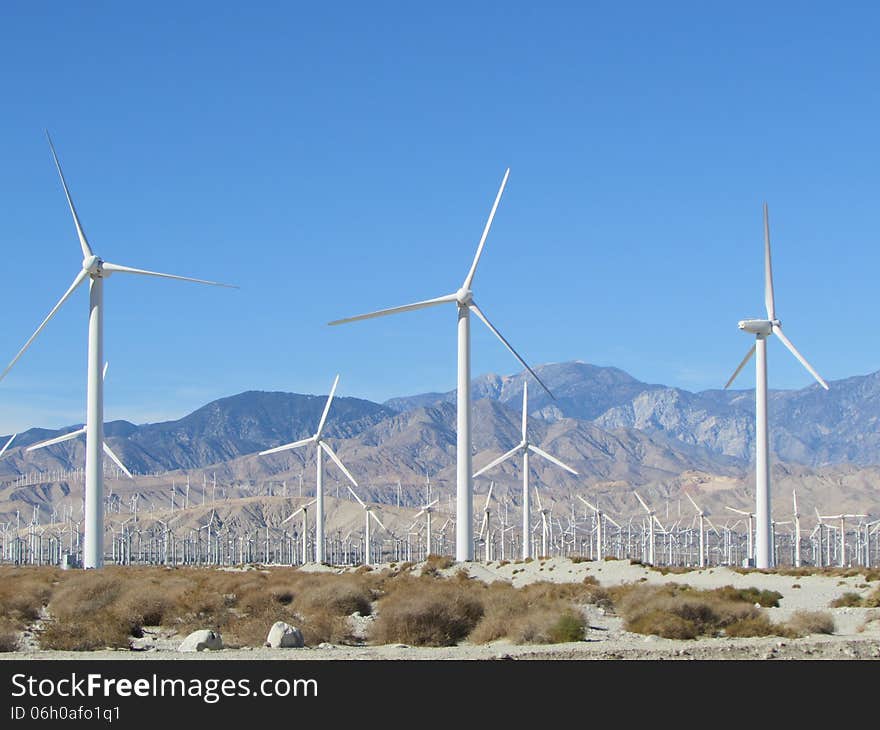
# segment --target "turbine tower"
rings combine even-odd
[[[523,560],[531,557],[531,545],[528,537],[530,533],[529,463],[529,452],[536,454],[576,476],[578,472],[551,455],[535,446],[529,442],[527,432],[527,423],[528,383],[524,383],[521,434],[521,442],[512,449],[488,464],[474,474],[474,478],[479,476],[510,458],[521,453],[523,462],[522,523],[522,532],[523,536],[522,553]]]
[[[354,486],[358,486],[357,482],[322,436],[331,404],[339,381],[339,375],[337,374],[326,402],[316,433],[312,437],[259,452],[259,455],[263,456],[297,448],[310,444],[316,444],[316,489],[315,562],[319,564],[324,562],[324,505],[323,482],[323,464],[322,455],[325,451]]]
[[[103,566],[103,427],[104,422],[102,369],[103,357],[103,281],[113,273],[136,274],[234,288],[222,283],[139,269],[107,262],[95,255],[86,237],[51,139],[46,132],[52,154],[73,219],[83,256],[82,265],[71,285],[0,376],[2,380],[77,288],[88,279],[90,295],[88,342],[85,494],[85,515],[83,557],[83,568],[98,568]]]
[[[470,561],[474,558],[473,530],[473,489],[471,465],[470,336],[470,314],[472,310],[552,397],[553,395],[531,368],[496,328],[491,323],[475,302],[472,287],[475,274],[494,217],[509,176],[509,167],[505,174],[481,236],[474,259],[461,287],[453,293],[427,300],[333,321],[328,324],[336,325],[430,307],[442,304],[453,303],[457,306],[458,336],[457,385],[456,516],[456,561]]]
[[[726,384],[725,389],[731,385],[753,355],[756,355],[756,532],[755,568],[764,569],[772,567],[773,559],[771,551],[771,509],[768,424],[767,411],[768,396],[767,389],[767,364],[766,339],[774,333],[824,389],[828,390],[828,384],[799,352],[782,330],[781,322],[776,315],[773,284],[769,229],[768,207],[765,202],[763,209],[764,214],[765,262],[765,303],[767,319],[755,319],[743,320],[738,323],[739,329],[755,335],[756,341]]]

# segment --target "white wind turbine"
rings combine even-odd
[[[94,254],[82,227],[52,142],[47,133],[52,154],[74,222],[83,256],[82,267],[67,290],[0,376],[2,380],[77,288],[88,279],[90,295],[88,342],[87,412],[86,423],[85,512],[83,568],[97,568],[103,566],[103,424],[103,386],[101,372],[103,357],[103,283],[112,273],[125,273],[158,277],[218,286],[230,286],[216,282],[134,268],[106,262]]]
[[[484,544],[484,561],[490,562],[490,544],[488,526],[489,528],[491,510],[489,506],[495,482],[491,482],[486,498],[483,511],[483,518],[479,534],[479,540],[484,540],[484,532],[486,532],[486,536]]]
[[[795,542],[794,549],[794,567],[801,567],[801,544],[800,514],[797,507],[796,490],[792,489],[793,505],[793,516],[795,536],[794,537]]]
[[[541,557],[548,557],[548,548],[549,530],[552,523],[548,520],[548,516],[552,513],[552,505],[550,509],[543,508],[537,487],[535,487],[535,494],[538,505],[538,510],[541,516],[542,540],[542,550]]]
[[[381,528],[387,532],[387,529],[374,512],[372,506],[365,504],[350,485],[346,485],[349,491],[354,497],[363,509],[365,513],[365,520],[364,537],[365,542],[364,565],[372,565],[371,552],[371,526],[370,519],[374,520]]]
[[[701,509],[690,495],[686,493],[687,497],[697,511],[699,518],[699,549],[700,553],[699,560],[699,567],[702,568],[706,566],[706,557],[707,553],[705,547],[705,539],[704,520],[708,523],[714,532],[720,537],[719,532],[708,517],[708,514]]]
[[[529,442],[527,433],[528,407],[528,384],[524,382],[521,432],[521,441],[515,447],[491,462],[475,473],[474,477],[479,476],[510,458],[522,453],[523,470],[522,505],[522,526],[523,536],[522,555],[523,559],[531,558],[531,546],[528,538],[530,531],[529,465],[529,451],[536,454],[574,475],[579,475],[576,471],[548,453]]]
[[[819,515],[817,509],[817,515],[820,521],[827,520],[839,520],[839,550],[838,563],[839,567],[846,567],[845,524],[845,520],[849,518],[866,518],[867,514],[848,514],[826,515]]]
[[[633,492],[648,515],[649,531],[648,541],[649,539],[648,550],[648,563],[653,566],[655,562],[655,535],[654,526],[656,524],[664,535],[666,531],[662,524],[656,516],[655,511],[649,507],[637,492]]]
[[[755,567],[754,537],[753,536],[755,532],[755,513],[750,512],[727,506],[725,506],[726,509],[747,517],[748,519],[747,556],[750,566]]]
[[[25,451],[29,452],[44,448],[79,437],[87,432],[87,425],[66,434],[27,447]],[[112,450],[105,440],[103,443],[103,451],[120,469],[129,479],[134,480],[134,478],[118,456]],[[102,384],[105,379],[109,363],[105,363],[102,375]]]
[[[422,514],[426,515],[426,556],[431,555],[433,546],[432,541],[432,515],[435,507],[439,502],[439,498],[425,504],[415,516],[414,521],[408,531],[412,531]]]
[[[328,324],[336,325],[450,303],[456,304],[458,316],[457,398],[456,503],[456,561],[468,561],[473,559],[473,491],[471,458],[470,339],[470,314],[472,310],[553,398],[553,395],[531,368],[492,324],[474,301],[472,286],[477,267],[493,220],[510,172],[509,167],[505,174],[480,239],[474,259],[461,287],[454,293],[418,302],[333,321]]]
[[[756,548],[754,556],[756,567],[762,569],[772,568],[773,560],[770,535],[771,509],[768,424],[767,411],[768,396],[767,387],[767,364],[766,339],[774,333],[824,389],[828,389],[828,384],[798,351],[782,330],[781,322],[776,315],[773,285],[769,230],[768,207],[764,203],[765,271],[765,302],[767,319],[755,319],[743,320],[738,323],[739,329],[755,335],[756,341],[726,384],[725,389],[729,387],[753,355],[756,355]]]
[[[308,532],[307,512],[309,507],[315,504],[318,500],[313,500],[303,505],[286,518],[281,521],[280,525],[284,525],[302,512],[302,533],[301,537],[302,541],[302,563],[308,562],[307,538]]]
[[[581,502],[596,514],[597,523],[597,535],[596,539],[598,548],[597,551],[597,559],[602,560],[604,556],[603,553],[603,532],[604,528],[603,523],[603,519],[607,520],[620,530],[621,528],[619,524],[598,507],[589,502],[580,495],[576,495]]]
[[[261,456],[273,454],[311,444],[315,444],[316,452],[316,514],[315,563],[324,563],[324,505],[323,482],[323,464],[322,453],[326,452],[354,486],[358,486],[356,481],[339,458],[323,438],[322,434],[330,407],[339,381],[339,375],[337,374],[324,408],[316,433],[311,437],[295,442],[259,452]]]

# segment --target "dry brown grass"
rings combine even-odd
[[[624,619],[624,628],[635,633],[654,634],[666,638],[687,639],[699,636],[715,636],[732,625],[747,620],[756,620],[763,614],[750,602],[742,599],[736,591],[723,589],[708,591],[701,591],[678,584],[673,583],[657,586],[628,584],[611,588],[609,593],[617,611]]]
[[[469,635],[483,615],[483,605],[467,582],[462,580],[438,580],[428,577],[409,579],[402,576],[397,578],[393,590],[379,601],[378,617],[373,628],[372,638],[378,643],[402,643],[420,646],[451,646],[464,639]]]
[[[806,636],[816,634],[824,634],[829,635],[834,633],[836,628],[834,618],[830,613],[821,611],[806,611],[803,610],[794,612],[785,625],[791,630],[791,632],[799,636]]]

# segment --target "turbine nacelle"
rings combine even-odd
[[[94,254],[84,257],[82,264],[82,269],[88,273],[91,277],[100,277],[104,276],[103,267],[104,261],[95,255]]]
[[[473,293],[471,289],[466,287],[461,287],[455,294],[455,299],[460,306],[470,306],[473,302]]]
[[[764,337],[770,336],[773,332],[773,327],[781,324],[779,320],[774,321],[761,319],[750,319],[746,320],[742,320],[738,322],[738,328],[743,331],[759,336]]]

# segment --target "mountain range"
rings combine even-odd
[[[733,500],[745,505],[754,445],[754,391],[711,390],[698,392],[638,381],[620,369],[575,362],[542,365],[535,370],[556,396],[554,400],[535,384],[529,389],[530,440],[578,470],[577,478],[538,458],[531,459],[532,482],[560,495],[588,485],[608,492],[612,504],[614,489],[643,487],[646,494],[668,498],[691,486],[708,495],[728,488],[742,493]],[[179,483],[188,475],[198,493],[208,474],[223,482],[226,497],[270,496],[281,483],[314,482],[315,450],[308,447],[265,457],[256,456],[260,450],[307,437],[316,429],[326,396],[250,391],[209,403],[179,420],[140,425],[117,421],[106,424],[106,439],[129,468],[141,475],[162,473]],[[455,479],[455,391],[398,397],[381,404],[355,398],[335,398],[325,433],[358,480],[361,498],[384,503],[419,504],[424,497],[422,485],[428,476],[438,491],[452,491]],[[771,448],[774,454],[774,479],[788,479],[792,484],[851,485],[866,501],[872,498],[871,486],[880,462],[880,372],[831,382],[827,392],[816,386],[790,391],[770,391]],[[518,443],[522,394],[527,372],[510,376],[484,375],[473,380],[475,470]],[[28,454],[24,447],[77,427],[56,431],[34,428],[19,435],[0,465],[0,513],[9,513],[10,502],[46,503],[69,494],[69,486],[14,488],[14,477],[37,470],[67,470],[83,466],[85,440],[81,438]],[[494,469],[476,488],[481,491],[494,478],[515,501],[521,469],[518,458]],[[345,479],[329,464],[327,481],[335,491]],[[148,482],[138,476],[138,490]],[[155,499],[168,500],[157,490]]]

